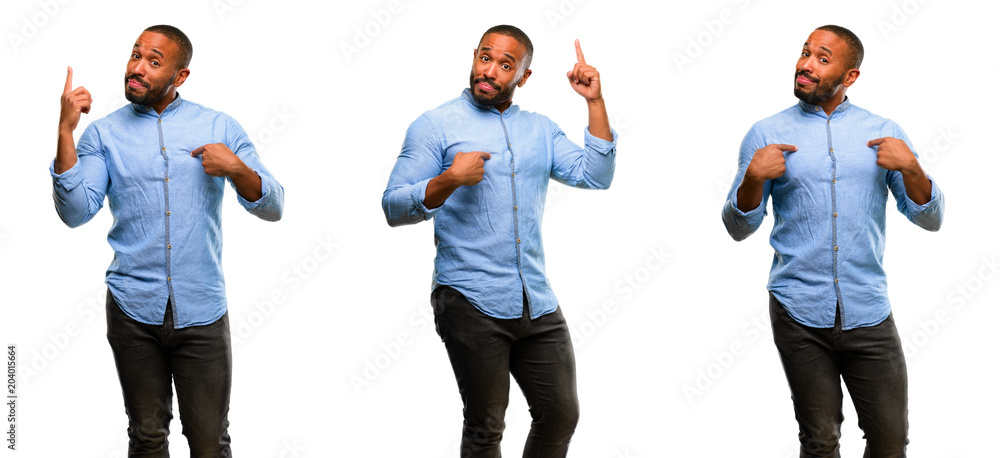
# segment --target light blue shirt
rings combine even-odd
[[[873,326],[885,320],[890,312],[883,258],[885,243],[885,213],[889,191],[895,198],[898,210],[916,225],[934,232],[942,225],[945,197],[932,179],[931,201],[919,206],[907,197],[901,173],[876,166],[876,148],[866,146],[869,140],[884,137],[901,138],[913,152],[909,139],[897,124],[845,101],[828,117],[822,108],[802,102],[754,124],[741,144],[738,171],[722,213],[724,224],[734,240],[743,240],[758,229],[766,213],[766,204],[770,196],[775,220],[770,239],[774,255],[767,287],[796,321],[810,327],[833,328],[838,304],[841,308],[843,330]],[[745,214],[736,207],[736,192],[755,151],[770,144],[791,144],[799,149],[786,154],[786,171],[781,178],[765,181],[762,201],[758,207]]]
[[[521,110],[517,105],[512,105],[503,112],[476,104],[467,88],[461,96],[425,113],[411,124],[382,199],[382,204],[388,223],[392,226],[418,223],[434,217],[436,256],[432,287],[447,285],[456,289],[484,314],[501,319],[520,318],[523,313],[523,293],[527,296],[531,319],[556,311],[558,303],[545,274],[541,234],[542,215],[550,177],[577,188],[607,189],[613,179],[617,133],[611,142],[592,136],[585,128],[585,147],[581,148],[569,140],[558,126],[545,116]],[[485,151],[492,155],[485,163],[483,180],[475,186],[461,186],[439,208],[429,209],[423,205],[427,183],[451,166],[457,152]]]
[[[227,308],[221,261],[222,250],[221,205],[227,178],[209,176],[204,170],[200,157],[191,157],[190,151],[207,144],[223,143],[260,176],[263,196],[255,202],[249,202],[237,193],[238,201],[251,213],[269,222],[280,219],[283,207],[283,189],[262,164],[244,130],[229,116],[178,97],[159,114],[149,106],[130,104],[90,124],[77,142],[78,161],[73,167],[58,175],[50,165],[56,210],[63,221],[72,228],[90,221],[102,207],[106,196],[114,219],[107,238],[115,255],[105,277],[109,290],[126,314],[141,323],[162,325],[168,298],[172,301],[175,328],[209,324],[221,318]]]

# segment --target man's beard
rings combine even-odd
[[[806,103],[813,105],[818,105],[832,98],[837,93],[837,87],[846,79],[846,71],[841,76],[831,83],[825,83],[821,80],[815,87],[812,92],[807,92],[795,84],[793,92],[796,97]],[[803,71],[796,71],[795,77],[803,76],[812,80],[811,76],[805,76],[807,74]]]
[[[510,101],[512,98],[516,84],[512,84],[508,87],[502,87],[492,79],[488,78],[476,78],[474,72],[470,72],[470,90],[474,100],[481,105],[491,107]],[[485,82],[497,90],[492,97],[485,96],[477,92],[476,84]]]
[[[153,87],[146,81],[136,75],[132,75],[125,78],[125,97],[130,102],[142,105],[149,105],[160,100],[166,96],[169,91],[170,86],[169,82],[159,86]],[[141,84],[147,89],[145,95],[139,96],[130,92],[128,84],[129,80],[135,80]]]

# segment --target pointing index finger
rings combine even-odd
[[[578,63],[582,64],[586,64],[585,60],[580,44],[579,39],[575,39],[575,45]]]
[[[886,141],[885,137],[881,137],[883,138],[879,138],[871,140],[867,142],[867,146],[871,147],[880,145]]]
[[[68,93],[72,91],[72,82],[73,72],[72,67],[67,66],[67,75],[64,89],[64,93]]]

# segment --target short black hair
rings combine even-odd
[[[864,55],[864,48],[858,36],[851,31],[843,27],[835,25],[826,25],[816,29],[830,32],[845,41],[849,48],[850,68],[855,69],[859,69],[861,65]]]
[[[173,26],[160,24],[148,27],[143,31],[158,33],[165,36],[176,44],[179,48],[181,52],[179,56],[177,70],[188,68],[193,54],[193,47],[188,37],[179,29]]]
[[[492,33],[493,33],[513,38],[525,48],[526,52],[523,58],[525,71],[530,68],[533,52],[533,46],[529,37],[520,29],[511,25],[497,25],[488,29],[481,38],[480,43],[481,45],[483,38]]]

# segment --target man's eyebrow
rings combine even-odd
[[[829,49],[823,46],[819,46],[819,48],[832,55],[833,54],[832,50]]]
[[[483,46],[485,47],[480,48],[479,52],[488,51],[492,51],[492,47]],[[510,54],[505,52],[504,55],[509,59],[512,61],[516,61],[515,57]]]
[[[151,51],[157,54],[162,58],[165,58],[164,54],[160,51],[154,48],[151,48]],[[142,47],[141,46],[138,42],[134,44],[133,49],[134,50],[135,50]]]

